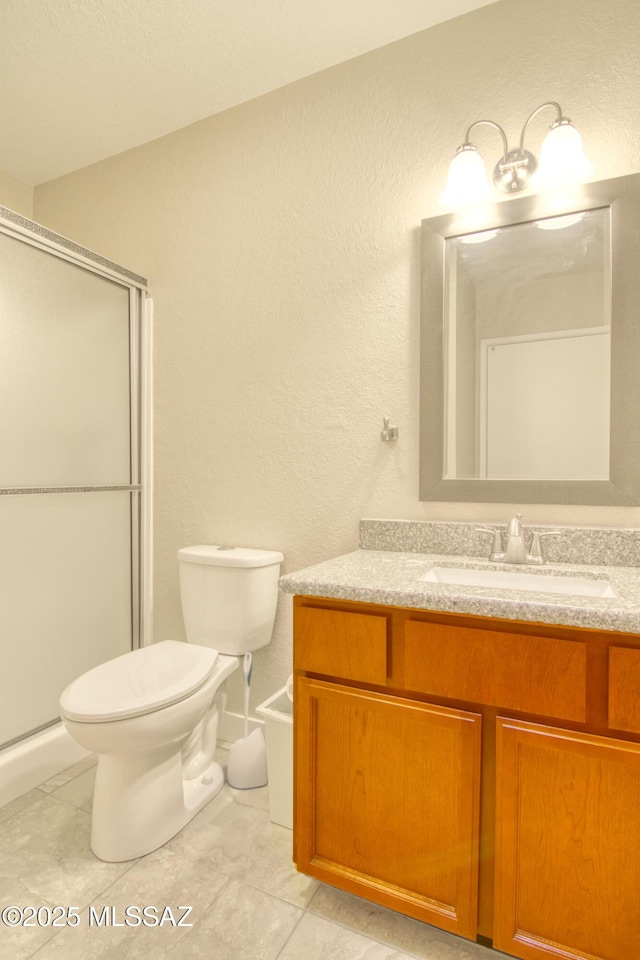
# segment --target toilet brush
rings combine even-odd
[[[252,653],[245,653],[243,660],[244,690],[244,737],[231,745],[229,752],[227,771],[227,781],[233,787],[240,789],[247,789],[265,786],[268,781],[266,745],[262,728],[257,728],[249,735],[249,698],[252,669]]]

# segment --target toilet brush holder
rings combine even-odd
[[[247,789],[265,786],[268,781],[266,744],[262,728],[257,728],[249,735],[249,695],[252,672],[252,654],[248,651],[243,657],[244,697],[244,737],[231,745],[229,752],[227,771],[227,781],[233,787],[240,789]]]
[[[266,745],[262,728],[257,728],[250,734],[230,745],[227,768],[227,780],[230,786],[239,789],[249,789],[265,786],[268,782],[268,775]]]

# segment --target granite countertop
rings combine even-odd
[[[455,613],[477,615],[640,634],[640,568],[592,564],[548,563],[540,567],[493,563],[476,556],[394,551],[386,549],[361,549],[280,577],[280,587],[286,593]],[[467,567],[483,570],[506,570],[512,573],[540,575],[541,589],[537,592],[424,582],[419,580],[432,566]],[[609,581],[617,596],[613,598],[549,594],[543,590],[544,575],[551,575]]]

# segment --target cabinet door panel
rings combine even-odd
[[[494,946],[506,952],[530,960],[560,956],[565,960],[636,960],[640,955],[640,924],[638,917],[640,890],[640,745],[515,721],[498,720],[497,745],[496,872]]]
[[[609,712],[608,719],[609,727],[614,729],[640,733],[640,649],[611,646],[609,650]]]
[[[342,888],[467,937],[475,939],[477,921],[478,833],[480,773],[480,719],[479,715],[361,691],[303,677],[298,681],[296,703],[296,827],[298,865],[303,871]]]

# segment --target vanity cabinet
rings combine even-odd
[[[481,940],[524,960],[636,960],[640,954],[640,759],[640,636],[297,596],[294,601],[295,741],[294,852],[298,869],[321,880],[467,938]]]

